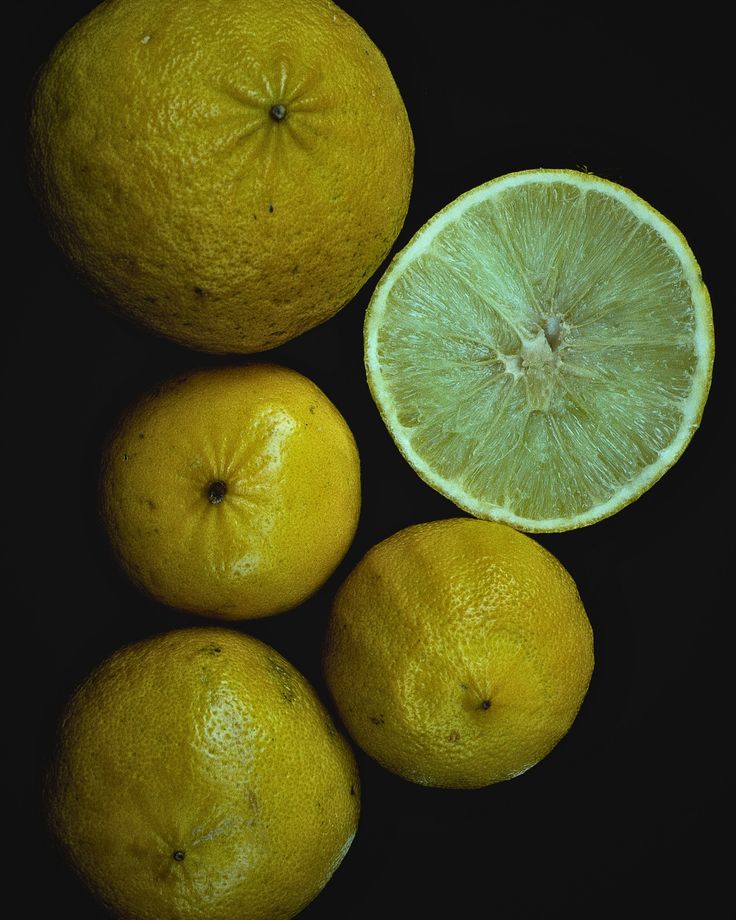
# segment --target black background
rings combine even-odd
[[[305,918],[442,917],[469,913],[483,917],[720,916],[728,872],[721,831],[731,836],[726,807],[733,722],[731,605],[726,585],[727,531],[721,528],[730,503],[726,417],[733,418],[728,350],[733,293],[732,149],[727,138],[729,54],[722,20],[679,17],[668,4],[645,21],[640,10],[516,6],[509,10],[459,1],[448,4],[343,2],[386,55],[407,106],[416,141],[415,180],[409,214],[393,253],[434,213],[465,190],[511,170],[539,167],[585,168],[632,188],[674,222],[690,241],[712,295],[718,351],[711,393],[701,428],[676,466],[636,503],[607,520],[578,531],[537,537],[567,567],[577,582],[596,635],[596,669],[588,695],[570,734],[535,769],[512,781],[472,792],[425,789],[388,774],[357,750],[363,785],[363,815],[354,846],[326,889],[301,915]],[[147,386],[185,368],[226,362],[159,340],[109,315],[79,283],[48,239],[23,183],[23,108],[32,74],[64,31],[95,4],[57,1],[27,4],[6,39],[16,58],[13,203],[18,213],[11,223],[3,366],[6,549],[3,554],[7,623],[18,633],[5,647],[7,762],[19,769],[19,783],[5,791],[21,811],[12,831],[23,875],[8,878],[24,891],[24,917],[70,914],[79,920],[105,917],[59,860],[45,834],[37,797],[59,712],[76,683],[118,646],[164,629],[204,622],[142,598],[115,570],[95,518],[94,496],[100,441],[121,410]],[[264,356],[301,371],[316,382],[342,411],[356,436],[363,463],[363,509],[359,531],[346,559],[318,596],[289,614],[237,626],[272,644],[307,675],[326,699],[318,654],[331,598],[340,581],[371,545],[406,525],[461,513],[419,480],[392,444],[365,386],[361,342],[363,312],[384,264],[352,302],[329,323]]]

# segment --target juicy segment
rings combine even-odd
[[[481,517],[496,517],[530,529],[565,529],[601,518],[640,493],[678,457],[697,424],[710,371],[708,330],[702,319],[708,300],[693,258],[677,231],[643,202],[619,199],[606,184],[539,181],[502,186],[495,194],[469,193],[436,217],[401,254],[374,298],[375,315],[367,324],[367,360],[374,393],[398,445],[419,472],[462,507]]]

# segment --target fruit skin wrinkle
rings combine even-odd
[[[711,300],[697,262],[680,230],[630,190],[597,176],[557,168],[515,172],[470,190],[432,217],[394,258],[377,285],[367,311],[364,328],[364,358],[370,391],[382,417],[400,452],[423,480],[468,513],[481,518],[500,520],[528,532],[562,531],[588,525],[620,511],[647,490],[679,459],[701,422],[711,382],[715,348]],[[430,453],[416,449],[416,411],[399,402],[401,384],[408,382],[409,367],[402,372],[405,379],[386,375],[400,374],[399,368],[384,368],[391,357],[381,340],[389,335],[397,298],[408,295],[392,293],[406,283],[414,265],[427,259],[438,239],[455,224],[461,232],[463,220],[486,201],[531,184],[556,184],[605,196],[622,205],[649,233],[653,232],[664,243],[691,297],[692,331],[688,339],[692,363],[692,375],[688,392],[679,398],[677,428],[669,443],[658,445],[651,459],[626,479],[611,484],[606,497],[593,498],[587,508],[561,513],[531,516],[515,510],[516,500],[492,496],[493,476],[486,484],[488,495],[470,494],[461,477],[444,475]],[[529,409],[544,413],[550,405],[558,373],[580,373],[570,362],[574,355],[576,330],[552,308],[547,316],[539,316],[536,328],[526,332],[516,324],[519,345],[516,353],[498,349],[493,357],[510,379],[526,383]],[[438,310],[442,304],[440,277],[437,273],[435,295]],[[528,488],[549,489],[541,479],[535,486],[528,482]],[[421,346],[422,327],[417,326],[417,347]],[[654,410],[659,425],[665,408]],[[551,494],[559,496],[569,487],[568,483]],[[589,390],[582,376],[575,385]],[[608,424],[597,429],[604,433],[613,432]],[[547,478],[550,483],[557,481],[557,473]],[[450,347],[441,340],[440,350]],[[459,394],[464,390],[458,377]]]

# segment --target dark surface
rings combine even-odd
[[[575,577],[595,632],[597,661],[590,691],[570,733],[540,765],[513,781],[470,793],[425,789],[395,778],[357,751],[363,783],[363,816],[355,843],[333,880],[301,916],[305,918],[442,917],[467,914],[503,918],[631,916],[718,916],[726,888],[726,855],[721,843],[733,718],[731,604],[726,582],[727,532],[718,531],[730,506],[725,391],[732,386],[728,349],[733,292],[726,280],[733,263],[732,175],[733,149],[727,144],[725,74],[730,70],[721,21],[642,21],[638,14],[592,15],[588,9],[477,13],[482,4],[345,3],[389,60],[411,118],[417,149],[414,192],[397,251],[427,218],[463,191],[507,171],[543,166],[584,167],[630,187],[673,221],[689,239],[712,295],[718,352],[711,395],[700,430],[677,465],[636,503],[608,520],[576,532],[537,537]],[[4,406],[6,619],[19,634],[6,643],[8,755],[21,778],[5,792],[20,811],[12,830],[23,878],[8,878],[24,892],[23,917],[70,916],[83,920],[106,917],[57,859],[41,821],[38,792],[58,713],[73,688],[97,663],[124,643],[170,628],[203,622],[144,600],[114,569],[96,521],[93,499],[101,439],[122,408],[149,384],[191,366],[222,362],[154,338],[104,312],[55,252],[23,187],[21,108],[29,79],[61,34],[94,4],[56,1],[25,5],[9,42],[18,62],[13,129],[18,215],[11,225],[11,295],[5,302]],[[371,545],[406,525],[460,513],[420,481],[393,447],[363,380],[361,322],[380,269],[351,304],[330,322],[267,356],[310,376],[335,401],[354,431],[362,455],[364,503],[359,532],[346,559],[319,595],[293,613],[240,626],[280,650],[323,691],[318,654],[331,596],[343,577]]]

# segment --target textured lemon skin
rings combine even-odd
[[[30,114],[30,172],[54,239],[89,283],[112,308],[154,332],[201,351],[248,353],[272,348],[330,318],[351,299],[383,260],[403,225],[412,184],[414,147],[407,112],[384,57],[357,23],[329,0],[106,0],[63,36],[39,75]],[[275,105],[287,112],[280,121],[271,114]]]
[[[314,382],[292,370],[269,363],[198,370],[176,378],[146,395],[124,415],[110,437],[103,453],[100,486],[101,517],[116,557],[132,582],[162,603],[202,615],[230,619],[258,618],[296,607],[321,587],[345,555],[357,528],[361,500],[360,461],[354,438],[343,416]],[[225,485],[224,496],[210,495],[213,482]]]
[[[46,788],[50,828],[82,878],[115,916],[135,920],[274,920],[292,917],[322,889],[346,853],[356,831],[359,817],[359,782],[353,754],[307,680],[273,648],[231,629],[205,627],[170,631],[119,650],[97,668],[73,695],[61,722],[58,748]]]
[[[512,778],[540,761],[569,730],[586,694],[594,665],[592,629],[574,582],[562,565],[533,539],[502,523],[455,518],[410,526],[371,548],[349,575],[335,597],[324,648],[324,675],[348,733],[376,762],[411,781],[429,786],[475,788]]]

